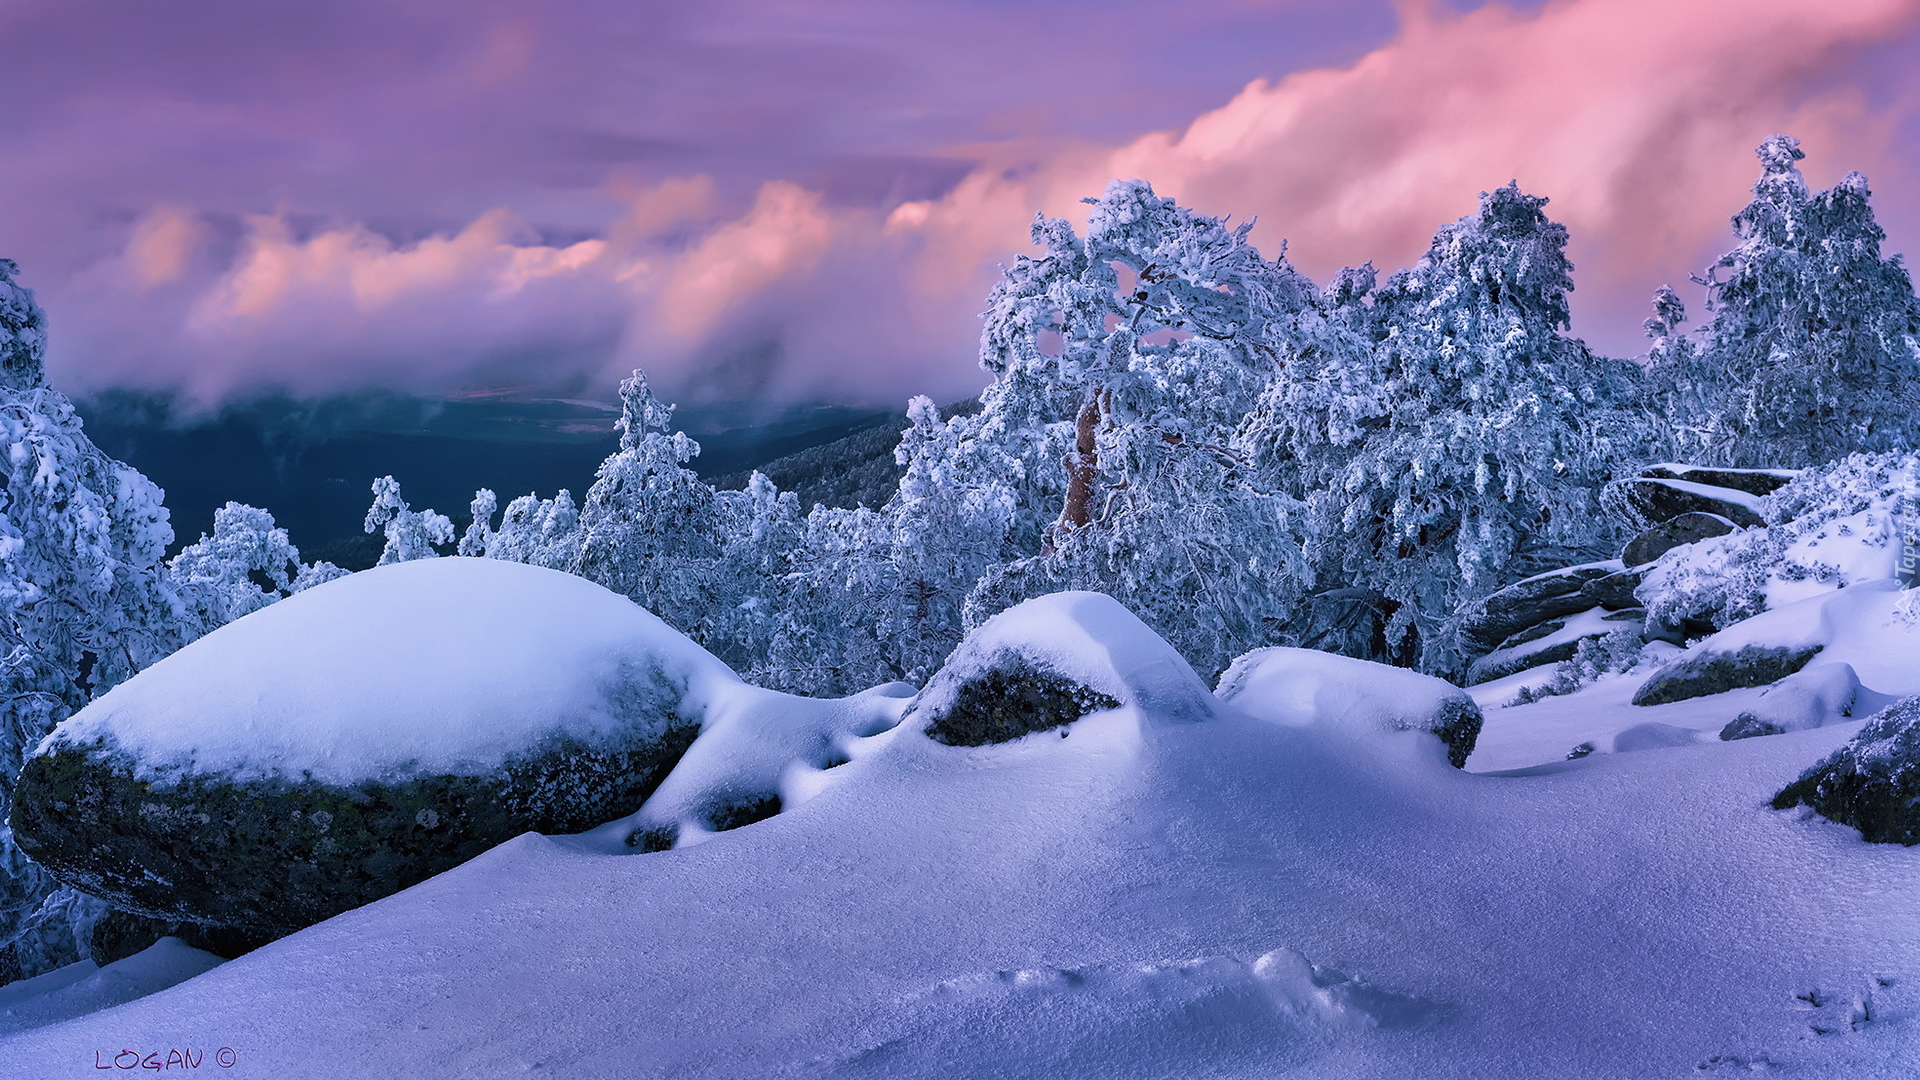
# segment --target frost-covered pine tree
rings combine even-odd
[[[1157,196],[1143,180],[1114,181],[1093,206],[1084,240],[1065,221],[1041,219],[1032,232],[1045,255],[1019,258],[990,295],[981,364],[997,376],[968,432],[1019,463],[1011,542],[1031,554],[989,572],[968,602],[968,619],[977,622],[1025,596],[1071,586],[1108,592],[1137,611],[1203,669],[1217,669],[1235,654],[1268,641],[1298,581],[1297,503],[1260,485],[1230,439],[1274,371],[1277,343],[1313,296],[1312,286],[1280,257],[1267,261],[1247,239],[1251,224],[1234,228]]]
[[[454,532],[451,519],[432,510],[413,511],[402,497],[399,484],[391,475],[375,479],[372,486],[374,498],[365,517],[364,528],[365,533],[383,532],[385,544],[377,565],[437,557],[436,547],[454,542]]]
[[[286,596],[345,575],[347,571],[328,562],[302,564],[296,548],[268,511],[231,501],[215,512],[213,533],[184,548],[167,563],[167,577],[183,606],[181,629],[183,639],[196,638]]]
[[[1805,157],[1796,139],[1774,134],[1757,151],[1763,168],[1749,204],[1732,219],[1739,244],[1697,280],[1707,287],[1710,319],[1688,348],[1654,360],[1660,383],[1699,387],[1703,400],[1676,426],[1683,454],[1709,463],[1754,467],[1805,467],[1832,461],[1854,451],[1881,452],[1920,445],[1920,304],[1899,255],[1881,256],[1885,235],[1874,219],[1866,177],[1851,172],[1830,190],[1811,192],[1796,163]]]
[[[96,696],[172,650],[182,638],[180,602],[166,579],[162,558],[173,536],[160,490],[135,470],[102,454],[86,437],[69,400],[44,384],[45,317],[29,291],[15,282],[16,264],[0,259],[0,462],[5,477],[0,492],[0,978],[34,974],[86,954],[85,934],[102,905],[60,887],[20,854],[5,823],[14,778],[25,757],[52,726]]]
[[[1461,661],[1453,633],[1460,612],[1510,580],[1546,565],[1564,564],[1604,544],[1608,527],[1595,494],[1617,464],[1644,454],[1645,431],[1627,410],[1637,369],[1596,355],[1567,333],[1571,266],[1565,256],[1566,229],[1545,217],[1545,201],[1509,185],[1482,197],[1477,212],[1439,230],[1425,257],[1378,288],[1363,311],[1359,299],[1372,274],[1358,271],[1335,283],[1347,294],[1323,297],[1323,321],[1298,339],[1242,442],[1276,472],[1274,482],[1311,503],[1310,555],[1320,589],[1356,589],[1381,603],[1387,654],[1431,671],[1448,672]]]
[[[698,641],[707,638],[713,614],[712,573],[720,554],[715,490],[684,465],[699,454],[699,445],[682,432],[671,432],[672,407],[655,396],[643,371],[635,370],[621,385],[620,449],[603,461],[579,511],[580,550],[576,572],[629,597]]]

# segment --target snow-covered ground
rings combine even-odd
[[[907,725],[862,739],[815,796],[772,819],[665,853],[614,855],[581,840],[525,835],[418,887],[326,922],[146,998],[0,1041],[7,1076],[75,1076],[122,1051],[233,1050],[235,1077],[1286,1076],[1362,1077],[1909,1076],[1920,1070],[1920,850],[1862,843],[1854,830],[1765,806],[1773,793],[1854,732],[1857,722],[1723,744],[1711,735],[1750,692],[1650,708],[1627,706],[1634,677],[1508,710],[1478,687],[1488,719],[1468,773],[1447,768],[1437,740],[1413,731],[1357,740],[1335,729],[1264,722],[1228,706],[1199,724],[1121,708],[997,747],[946,748]],[[1568,748],[1650,722],[1707,733],[1701,743],[1564,760]]]

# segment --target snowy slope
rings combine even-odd
[[[620,856],[529,834],[416,888],[329,921],[133,1004],[0,1041],[10,1076],[78,1075],[99,1047],[233,1047],[250,1077],[1234,1076],[1554,1078],[1742,1074],[1774,1065],[1795,1076],[1906,1076],[1920,1069],[1920,850],[1862,843],[1852,830],[1764,807],[1769,795],[1856,730],[1856,722],[1771,737],[1566,761],[1501,777],[1452,771],[1430,737],[1407,733],[1367,747],[1316,728],[1261,723],[1225,707],[1214,721],[1169,726],[1126,707],[1079,721],[1070,740],[1037,734],[996,748],[946,748],[905,727],[867,739],[820,794],[776,818],[666,853]]]

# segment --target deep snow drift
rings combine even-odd
[[[618,854],[591,840],[525,835],[418,887],[335,918],[137,1002],[8,1038],[0,1055],[19,1075],[63,1076],[93,1067],[96,1051],[233,1048],[239,1075],[287,1077],[1206,1076],[1558,1077],[1726,1074],[1897,1076],[1920,1067],[1920,849],[1864,844],[1852,829],[1765,806],[1772,793],[1854,733],[1857,721],[1729,743],[1712,738],[1727,709],[1758,690],[1649,708],[1625,705],[1639,676],[1621,676],[1576,694],[1508,710],[1478,687],[1488,717],[1469,769],[1529,765],[1501,776],[1455,771],[1426,732],[1270,723],[1222,702],[1200,723],[1128,705],[995,747],[943,747],[908,723],[878,734],[837,736],[850,761],[811,773],[812,796],[768,820],[655,854]],[[1647,722],[1701,735],[1701,744],[1562,761],[1571,742],[1613,737]]]

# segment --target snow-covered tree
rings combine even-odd
[[[1240,444],[1274,471],[1274,483],[1311,504],[1309,557],[1321,590],[1350,590],[1385,614],[1384,649],[1390,657],[1444,673],[1462,660],[1453,637],[1459,613],[1513,578],[1604,544],[1610,526],[1597,511],[1597,492],[1619,462],[1644,455],[1646,432],[1628,411],[1636,368],[1600,357],[1567,333],[1571,266],[1565,256],[1566,230],[1545,216],[1545,202],[1510,185],[1481,197],[1478,211],[1438,231],[1426,255],[1413,267],[1395,274],[1362,304],[1372,278],[1369,268],[1344,274],[1322,302],[1317,321],[1303,321]]]
[[[46,318],[29,291],[15,282],[16,264],[0,259],[0,448],[0,640],[0,982],[10,974],[33,974],[85,954],[84,934],[102,907],[59,886],[21,856],[4,821],[14,778],[24,758],[51,727],[95,696],[171,651],[181,639],[180,603],[166,579],[162,558],[173,536],[161,491],[135,470],[105,456],[86,438],[69,399],[42,384]]]
[[[286,596],[348,573],[326,561],[302,565],[297,549],[267,511],[231,501],[216,511],[213,532],[183,549],[167,563],[167,578],[184,606],[181,633],[186,640],[197,637]]]
[[[699,454],[699,445],[682,432],[670,432],[673,406],[658,400],[643,372],[637,370],[621,384],[620,449],[601,463],[580,511],[580,548],[576,572],[634,599],[677,628],[701,641],[713,616],[712,571],[720,555],[716,492],[684,464]]]
[[[967,619],[976,622],[1031,594],[1070,586],[1106,591],[1129,605],[1205,670],[1267,640],[1298,579],[1295,502],[1257,484],[1241,453],[1228,443],[1274,371],[1277,345],[1313,298],[1312,286],[1280,257],[1267,261],[1247,239],[1250,224],[1234,227],[1156,196],[1145,181],[1114,181],[1093,206],[1084,240],[1065,221],[1039,219],[1032,232],[1045,255],[1018,258],[990,295],[981,364],[996,376],[978,417],[965,421],[960,441],[986,442],[1019,468],[991,463],[1001,477],[979,476],[970,482],[1010,490],[1016,507],[1006,531],[1015,561],[993,561],[967,605]]]
[[[402,497],[399,484],[391,475],[375,479],[372,488],[374,499],[365,517],[364,532],[383,531],[385,544],[377,565],[435,557],[439,554],[434,548],[454,542],[454,530],[450,518],[431,510],[413,511]]]
[[[1687,346],[1652,358],[1660,386],[1684,388],[1662,407],[1680,415],[1676,433],[1685,456],[1710,463],[1757,467],[1802,467],[1828,462],[1855,451],[1880,452],[1920,446],[1920,305],[1901,257],[1880,254],[1885,235],[1874,219],[1867,180],[1851,172],[1830,190],[1811,192],[1796,163],[1805,157],[1796,139],[1774,134],[1757,149],[1763,169],[1750,203],[1732,219],[1740,243],[1696,280],[1707,287],[1710,320]]]

